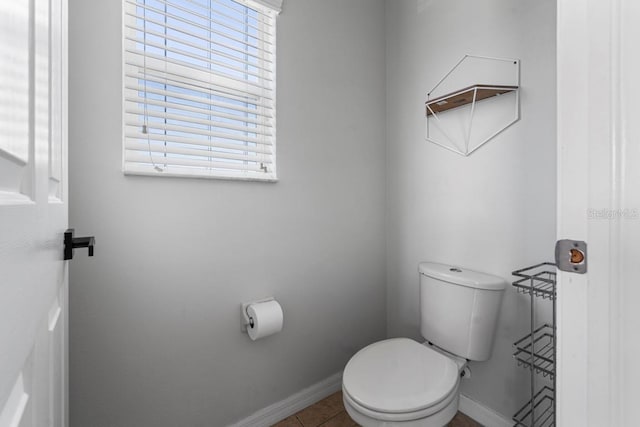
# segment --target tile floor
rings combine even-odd
[[[273,427],[357,427],[358,425],[349,417],[344,408],[342,400],[342,392],[338,392],[329,396],[323,400],[312,405],[287,418],[272,426]],[[449,423],[449,427],[482,427],[481,425],[462,413],[458,413],[454,419]]]

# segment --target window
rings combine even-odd
[[[275,16],[283,0],[123,0],[123,168],[125,173],[161,176],[188,176],[272,181],[276,179],[275,158]]]

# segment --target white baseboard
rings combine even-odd
[[[285,399],[268,406],[237,422],[227,427],[268,427],[323,399],[341,388],[342,378],[342,373],[340,372],[293,395]],[[479,423],[487,427],[512,427],[513,421],[464,395],[460,395],[459,410]]]
[[[513,427],[513,421],[485,406],[473,400],[466,396],[461,394],[459,402],[459,411],[470,417],[484,426],[489,427]]]
[[[264,408],[245,418],[227,427],[268,427],[320,400],[341,389],[342,379],[342,373],[340,372],[289,397]]]

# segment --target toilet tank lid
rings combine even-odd
[[[507,284],[503,278],[489,274],[475,271],[451,265],[429,262],[423,262],[419,264],[419,270],[420,274],[439,280],[459,285],[478,289],[493,290],[504,290]]]

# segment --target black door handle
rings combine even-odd
[[[73,249],[80,248],[88,248],[88,256],[94,256],[95,237],[91,236],[85,237],[74,237],[74,229],[68,229],[64,234],[64,260],[69,260],[73,258]]]

